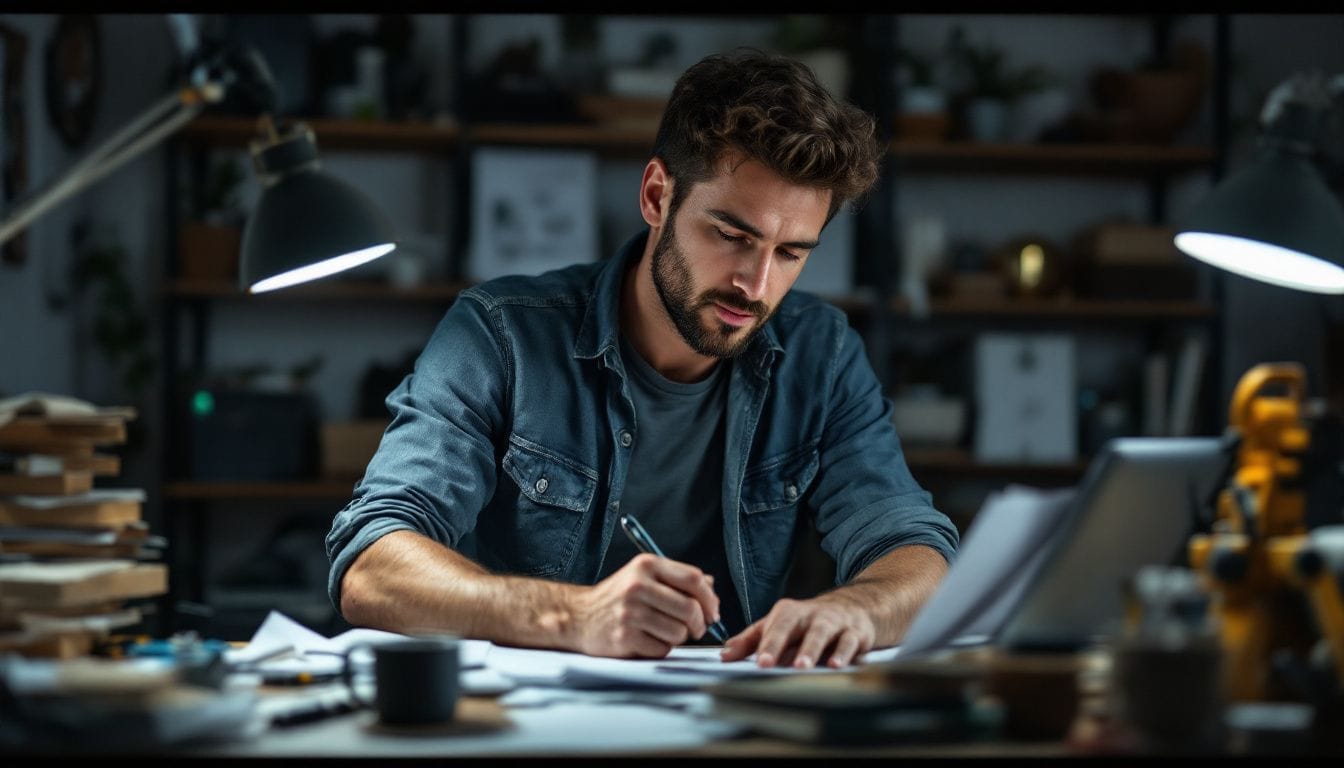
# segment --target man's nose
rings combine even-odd
[[[749,301],[759,301],[764,298],[768,281],[771,264],[770,251],[761,249],[744,256],[740,262],[733,282],[734,286],[743,292]]]

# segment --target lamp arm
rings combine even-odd
[[[202,85],[184,88],[162,99],[143,112],[54,180],[21,201],[0,223],[0,245],[8,241],[33,221],[52,208],[163,140],[195,117],[209,104],[221,100],[224,90],[218,82],[207,82]]]

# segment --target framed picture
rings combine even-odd
[[[482,281],[506,275],[533,275],[577,263],[593,261],[599,257],[600,241],[598,229],[597,155],[584,151],[525,149],[488,147],[475,150],[472,160],[472,233],[467,278]]]

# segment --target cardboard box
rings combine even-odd
[[[388,424],[386,419],[372,419],[343,422],[324,423],[321,428],[321,472],[324,477],[362,477],[379,444]]]
[[[1148,225],[1125,222],[1108,222],[1088,229],[1076,239],[1074,246],[1079,266],[1078,290],[1082,295],[1107,299],[1164,300],[1185,300],[1193,297],[1197,289],[1194,261],[1180,252],[1174,245],[1175,230],[1169,226]]]

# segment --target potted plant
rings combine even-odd
[[[775,48],[802,62],[811,68],[820,83],[838,98],[847,98],[850,80],[850,68],[844,28],[830,17],[823,15],[791,14],[782,17],[774,31],[773,44]]]
[[[947,137],[951,124],[948,108],[947,90],[939,74],[938,60],[934,55],[919,53],[907,48],[901,48],[897,54],[897,78],[899,98],[899,106],[896,123],[897,133],[902,139],[910,141],[942,141]]]
[[[963,122],[967,135],[975,141],[991,142],[1004,140],[1007,135],[1011,108],[1023,97],[1046,88],[1052,82],[1045,70],[1038,66],[1011,67],[1007,61],[1006,51],[998,45],[987,42],[978,44],[968,41],[963,28],[955,27],[949,37],[948,49],[962,82]]]
[[[193,191],[190,217],[182,225],[179,240],[180,277],[188,280],[229,281],[236,278],[245,216],[238,196],[245,176],[240,162],[233,157],[215,159],[205,183]]]

